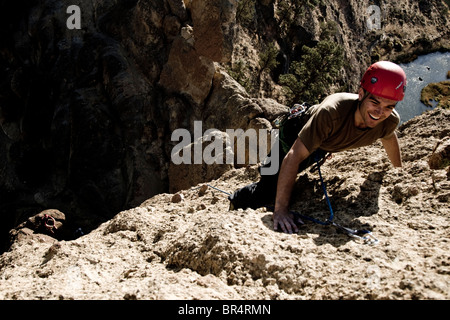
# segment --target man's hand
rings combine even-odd
[[[276,210],[278,211],[274,211],[273,218],[274,226],[274,230],[278,231],[278,226],[280,226],[282,231],[286,233],[292,234],[293,232],[297,233],[298,232],[298,228],[295,222],[303,224],[303,221],[299,218],[295,219],[293,214],[289,212],[286,210]]]
[[[280,226],[282,231],[287,233],[298,232],[298,229],[295,223],[293,215],[289,211],[289,201],[298,171],[299,164],[308,157],[310,153],[301,140],[298,137],[283,161],[281,167],[277,185],[277,192],[273,217],[274,225],[274,230],[278,230],[278,226]],[[299,223],[304,223],[300,219]]]

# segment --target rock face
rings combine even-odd
[[[228,211],[227,195],[211,187],[228,192],[258,179],[256,166],[229,170],[219,179],[173,194],[166,193],[154,196],[135,208],[121,212],[88,234],[71,241],[42,242],[37,238],[18,238],[9,251],[0,256],[0,299],[444,299],[450,299],[450,253],[448,249],[450,180],[447,167],[431,169],[428,163],[437,143],[446,139],[450,131],[450,111],[436,109],[407,122],[398,130],[405,164],[402,169],[393,168],[380,144],[336,154],[321,167],[336,216],[335,221],[346,227],[369,229],[380,242],[374,246],[337,232],[334,228],[306,222],[297,234],[290,235],[273,231],[272,214],[264,209]],[[318,174],[307,171],[299,176],[294,194],[293,209],[323,220],[329,215],[319,183]]]
[[[342,83],[335,85],[354,90],[362,70],[376,57],[397,60],[419,53],[421,49],[435,50],[448,44],[448,18],[445,14],[446,5],[443,1],[419,2],[408,0],[386,4],[382,7],[383,17],[396,17],[384,20],[382,29],[368,32],[364,19],[369,1],[352,1],[322,0],[317,7],[305,6],[301,12],[292,12],[292,24],[286,25],[280,14],[281,1],[245,1],[249,8],[243,7],[244,1],[226,0],[133,0],[79,1],[81,29],[67,28],[67,6],[55,0],[27,0],[22,2],[2,1],[0,8],[0,148],[0,252],[9,248],[9,231],[46,209],[58,209],[66,215],[65,225],[57,239],[69,240],[77,237],[76,231],[81,228],[86,234],[123,210],[135,207],[156,194],[180,191],[198,183],[216,179],[237,165],[197,170],[193,168],[174,167],[171,162],[171,151],[176,143],[170,139],[173,131],[180,128],[193,132],[195,121],[202,121],[205,129],[270,129],[272,120],[286,108],[275,79],[288,69],[290,62],[300,57],[302,45],[315,45],[322,34],[321,22],[332,20],[338,23],[334,39],[346,49],[348,68],[342,71]],[[260,85],[262,93],[251,94],[228,74],[238,61],[244,61],[249,69],[243,76],[251,79],[260,74],[259,53],[269,43],[276,43],[284,70],[266,76]],[[401,201],[403,192],[401,188],[396,193]]]
[[[56,238],[57,238],[65,221],[65,215],[58,210],[52,209],[47,209],[32,217],[28,218],[28,220],[10,231],[11,242],[34,241],[49,243],[53,243],[57,242]]]
[[[236,12],[238,1],[234,0],[207,1],[197,0],[192,0],[190,9],[192,14],[192,22],[194,26],[195,48],[198,55],[209,58],[213,61],[222,62],[230,62],[232,57],[234,38],[234,30],[236,23]]]
[[[201,105],[208,95],[211,89],[212,81],[215,70],[213,61],[197,54],[197,52],[192,44],[182,37],[178,37],[174,42],[171,49],[168,62],[164,66],[159,83],[161,85],[170,92],[184,94],[190,97],[195,105]]]
[[[439,141],[435,148],[435,149],[428,162],[431,169],[441,169],[446,167],[449,165],[448,161],[450,158],[450,138],[446,136],[446,139],[442,141],[443,140]]]
[[[3,201],[0,214],[4,222],[0,231],[2,248],[6,242],[7,230],[46,208],[58,208],[70,216],[64,238],[71,238],[77,228],[91,229],[123,209],[137,205],[149,197],[169,189],[170,133],[177,128],[189,128],[193,119],[201,120],[205,100],[210,93],[216,68],[214,61],[230,61],[233,36],[235,1],[193,1],[188,11],[183,1],[159,1],[80,1],[81,29],[66,29],[67,8],[54,1],[28,1],[22,5],[2,3],[2,39],[0,61],[2,68],[0,112],[0,165],[1,169],[0,196]],[[193,42],[192,20],[206,39]],[[215,13],[210,20],[201,21],[199,12],[213,8]],[[215,52],[203,44],[212,36],[221,41],[214,42]],[[224,9],[228,14],[220,16],[216,13]],[[197,46],[203,47],[203,53],[199,55]],[[211,28],[214,19],[219,28]]]

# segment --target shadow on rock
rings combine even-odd
[[[350,195],[350,197],[346,198],[339,197],[339,194],[336,194],[336,206],[342,208],[347,208],[346,211],[352,216],[370,216],[374,214],[378,213],[379,209],[378,201],[380,193],[380,190],[385,172],[379,171],[381,172],[376,172],[370,173],[364,182],[360,187],[360,192],[355,196]]]
[[[333,194],[328,193],[333,214],[332,221],[346,228],[357,230],[363,230],[372,231],[372,227],[357,220],[358,217],[370,216],[378,213],[379,209],[378,200],[383,179],[385,172],[374,172],[369,174],[365,181],[359,188],[360,189],[358,194],[353,193],[345,189],[334,191],[336,185],[342,184],[342,181],[327,181],[327,185],[330,185],[330,190]],[[312,234],[319,234],[314,240],[317,245],[331,244],[336,247],[342,246],[349,241],[356,239],[349,236],[347,233],[332,225],[323,225],[303,217],[302,220],[305,224],[298,224],[299,230],[298,235],[303,237]],[[308,200],[301,203],[297,202],[293,205],[293,211],[324,223],[331,218],[330,211],[325,211],[329,208],[320,186],[314,194],[310,193],[312,189],[312,184],[309,186],[304,185],[305,194],[309,195]],[[267,214],[261,220],[266,227],[273,230],[273,214]]]

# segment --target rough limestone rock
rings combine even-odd
[[[176,129],[194,130],[193,121],[202,121],[204,130],[216,128],[221,136],[226,129],[271,129],[271,121],[286,109],[276,78],[289,70],[290,63],[300,58],[303,45],[314,46],[321,37],[324,21],[335,21],[336,31],[332,38],[345,49],[347,64],[333,90],[343,86],[354,92],[362,72],[374,59],[409,60],[422,53],[449,48],[448,6],[443,0],[427,1],[406,0],[380,3],[383,24],[381,29],[368,31],[366,22],[369,0],[324,0],[316,7],[304,5],[299,15],[278,16],[281,1],[187,0],[77,0],[81,13],[81,29],[67,29],[67,4],[53,0],[0,1],[0,219],[0,283],[0,298],[182,298],[334,298],[448,298],[448,252],[446,248],[450,173],[443,147],[449,134],[447,111],[437,112],[410,121],[401,128],[405,162],[405,170],[391,170],[378,146],[337,156],[324,167],[335,203],[345,212],[338,217],[351,225],[368,224],[382,240],[382,247],[366,250],[326,229],[309,225],[293,237],[272,232],[269,213],[261,211],[227,212],[226,195],[202,184],[207,181],[230,192],[256,178],[255,167],[225,166],[195,168],[171,167],[170,155],[175,143],[169,138]],[[36,215],[51,207],[65,214],[64,227],[50,235],[27,225]],[[302,175],[299,180],[306,201],[296,206],[312,213],[323,207],[317,196],[316,176]],[[270,42],[278,45],[280,67],[261,76],[260,55]],[[252,87],[259,74],[258,92],[249,93],[229,75],[241,60],[246,64],[243,76]],[[443,156],[437,167],[428,160]],[[255,239],[256,230],[264,237]],[[11,234],[14,246],[8,248]],[[199,189],[188,189],[199,182]],[[267,254],[265,248],[276,250]]]
[[[380,3],[382,28],[373,31],[367,28],[367,9],[373,3],[368,0],[358,1],[322,0],[318,6],[311,6],[312,1],[296,1],[303,6],[299,12],[291,11],[280,17],[282,1],[188,0],[80,0],[75,3],[81,11],[81,29],[69,29],[67,25],[69,4],[53,0],[24,0],[0,2],[0,151],[0,215],[3,222],[0,226],[0,252],[6,250],[10,230],[45,209],[56,208],[68,215],[62,238],[71,239],[80,227],[86,232],[111,219],[117,212],[137,206],[149,197],[172,189],[169,171],[172,142],[170,138],[173,131],[181,127],[192,132],[194,121],[204,121],[204,129],[270,128],[270,122],[283,109],[284,95],[277,82],[280,75],[288,72],[290,64],[300,59],[303,45],[314,46],[322,35],[324,22],[334,22],[335,33],[331,38],[344,48],[347,62],[339,80],[330,91],[343,87],[355,92],[361,74],[374,59],[405,61],[425,52],[448,48],[449,31],[448,6],[443,0],[427,1],[406,0]],[[260,56],[270,43],[277,45],[279,67],[270,72],[261,70]],[[243,62],[242,78],[251,88],[239,86],[228,74]],[[211,170],[200,177],[189,177],[193,182],[211,179]]]
[[[210,181],[219,177],[226,172],[233,168],[234,152],[227,144],[229,140],[229,135],[216,129],[209,129],[208,133],[205,132],[201,137],[194,137],[195,141],[194,140],[175,154],[184,162],[174,164],[173,157],[169,169],[170,192],[176,192],[180,190],[187,189],[202,182]],[[180,158],[184,157],[185,161]]]
[[[217,62],[227,62],[231,61],[233,49],[234,37],[234,28],[236,24],[236,12],[238,0],[191,0],[191,12],[194,30],[195,42],[195,48],[199,55],[206,57]]]
[[[431,169],[437,169],[444,168],[448,166],[450,162],[450,139],[447,135],[447,137],[437,143],[436,147],[429,159],[428,162]]]
[[[114,218],[76,240],[44,243],[34,238],[14,243],[9,251],[0,256],[0,299],[395,299],[450,299],[450,255],[448,243],[450,210],[449,205],[450,181],[445,168],[431,169],[428,160],[438,142],[450,134],[450,111],[435,109],[407,122],[398,130],[405,164],[401,169],[392,167],[380,143],[359,149],[335,154],[321,167],[336,217],[335,221],[346,227],[370,229],[379,242],[373,246],[338,232],[332,227],[306,222],[296,234],[286,234],[273,231],[272,213],[265,209],[228,211],[228,201],[225,194],[258,179],[256,166],[229,170],[219,179],[178,192],[178,196],[166,193],[152,197],[138,207],[118,213]],[[307,171],[299,176],[294,192],[292,208],[322,220],[329,216],[316,172]]]
[[[197,105],[201,104],[206,98],[210,91],[213,77],[215,70],[213,61],[198,54],[192,45],[182,37],[178,37],[174,42],[172,46],[167,64],[164,66],[159,83],[171,93],[175,92],[188,95]]]
[[[32,217],[29,217],[26,222],[25,221],[9,232],[11,243],[30,241],[36,241],[44,243],[53,243],[57,242],[56,238],[60,233],[66,219],[65,214],[55,209],[49,209],[43,211]]]

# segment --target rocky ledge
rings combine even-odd
[[[58,241],[50,237],[41,237],[38,232],[20,233],[10,249],[0,256],[0,299],[450,299],[449,209],[450,187],[449,156],[450,110],[434,109],[403,124],[399,130],[404,162],[403,169],[392,168],[380,144],[348,152],[338,153],[324,164],[323,171],[338,223],[348,227],[370,229],[379,242],[373,246],[338,232],[333,227],[306,223],[297,234],[290,235],[272,231],[272,213],[264,209],[228,211],[227,195],[210,186],[229,192],[258,178],[255,167],[230,169],[217,180],[172,194],[165,193],[152,197],[137,207],[120,213],[88,234],[71,241]],[[293,208],[321,219],[329,216],[316,173],[306,172],[299,177]]]

